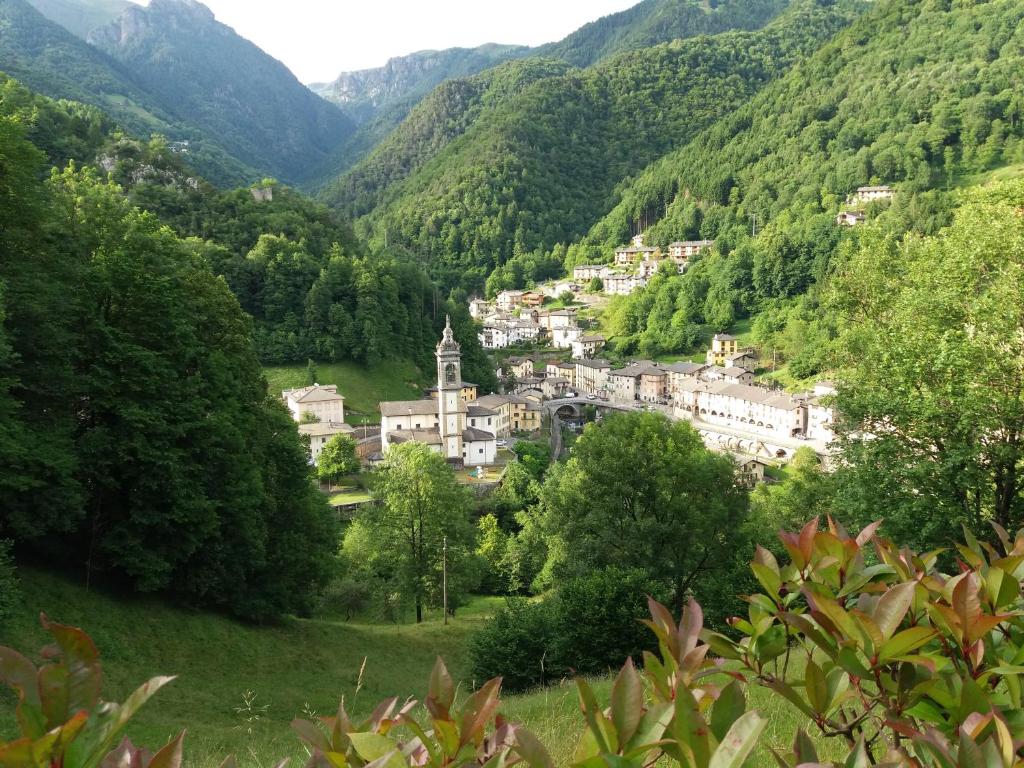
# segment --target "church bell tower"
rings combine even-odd
[[[447,459],[462,460],[462,426],[460,422],[460,411],[462,382],[461,371],[461,347],[454,339],[449,317],[446,317],[446,325],[436,351],[438,382],[438,400],[439,418],[438,427],[444,453]]]

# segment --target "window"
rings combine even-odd
[[[485,449],[481,448],[477,450],[479,454],[483,454]]]

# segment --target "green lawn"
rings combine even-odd
[[[216,767],[227,754],[236,754],[242,767],[271,765],[278,757],[292,757],[292,765],[303,765],[307,757],[288,727],[293,717],[332,713],[343,696],[350,710],[364,715],[380,700],[392,695],[422,698],[436,655],[443,656],[463,693],[483,681],[471,680],[465,647],[468,636],[501,604],[501,598],[476,598],[445,627],[436,612],[422,626],[292,619],[275,626],[253,626],[207,613],[172,608],[157,600],[86,591],[78,583],[33,569],[21,569],[23,598],[0,640],[38,660],[37,650],[49,640],[38,624],[38,611],[45,610],[51,619],[83,627],[92,635],[104,659],[104,698],[121,700],[139,683],[156,674],[179,675],[142,709],[127,731],[134,742],[155,748],[186,727],[186,766]],[[505,697],[501,711],[510,720],[528,726],[549,746],[557,766],[568,765],[582,726],[573,683],[567,682],[532,693]],[[754,687],[749,697],[770,719],[755,756],[756,766],[773,766],[767,746],[788,746],[803,719],[789,704]],[[8,738],[14,734],[14,696],[5,689],[0,694],[0,737]],[[607,703],[611,680],[603,678],[592,681],[600,699]],[[247,692],[255,696],[248,711],[242,704]]]
[[[353,425],[361,425],[365,416],[369,423],[378,423],[380,419],[378,405],[379,401],[418,399],[423,396],[423,388],[427,385],[423,372],[409,361],[385,361],[372,365],[364,365],[353,363],[318,363],[317,378],[319,384],[335,384],[345,399],[346,421]],[[270,392],[279,395],[283,389],[305,386],[307,382],[307,372],[305,363],[285,366],[271,366],[264,368]]]
[[[437,613],[421,626],[291,619],[277,626],[253,626],[207,613],[172,608],[154,599],[111,596],[45,572],[21,569],[23,599],[13,618],[2,629],[0,643],[16,648],[38,662],[38,649],[49,641],[37,622],[40,609],[54,620],[80,626],[92,635],[104,659],[104,697],[123,699],[136,685],[157,674],[175,674],[179,676],[144,707],[128,731],[134,741],[151,747],[160,745],[183,728],[187,728],[186,751],[189,766],[217,766],[228,753],[237,754],[243,766],[270,765],[273,758],[291,756],[293,765],[304,765],[306,756],[288,727],[291,720],[310,708],[323,715],[335,711],[342,695],[353,710],[366,714],[378,701],[391,695],[423,697],[436,655],[444,656],[455,679],[471,686],[465,650],[466,639],[499,601],[495,598],[478,598],[445,626]],[[14,696],[5,688],[0,693],[0,736],[12,736]],[[250,732],[243,713],[238,712],[247,691],[255,692],[254,708],[268,706]],[[365,659],[362,690],[356,693],[359,670]]]
[[[354,487],[350,488],[335,489],[329,493],[329,503],[332,505],[340,505],[366,502],[371,499],[370,493],[364,489]]]

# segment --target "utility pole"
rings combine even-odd
[[[757,217],[756,213],[752,213],[750,216],[752,220],[752,237],[756,237],[757,232],[756,227]]]
[[[447,580],[447,536],[444,536],[443,541],[442,580],[443,604],[443,621],[444,625],[448,625],[448,603]]]

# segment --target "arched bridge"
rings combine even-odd
[[[561,398],[543,402],[544,408],[556,414],[561,420],[581,419],[584,406],[592,406],[600,410],[611,410],[624,412],[640,410],[640,403],[632,404],[600,399],[592,400],[586,397],[577,397],[573,398]]]

